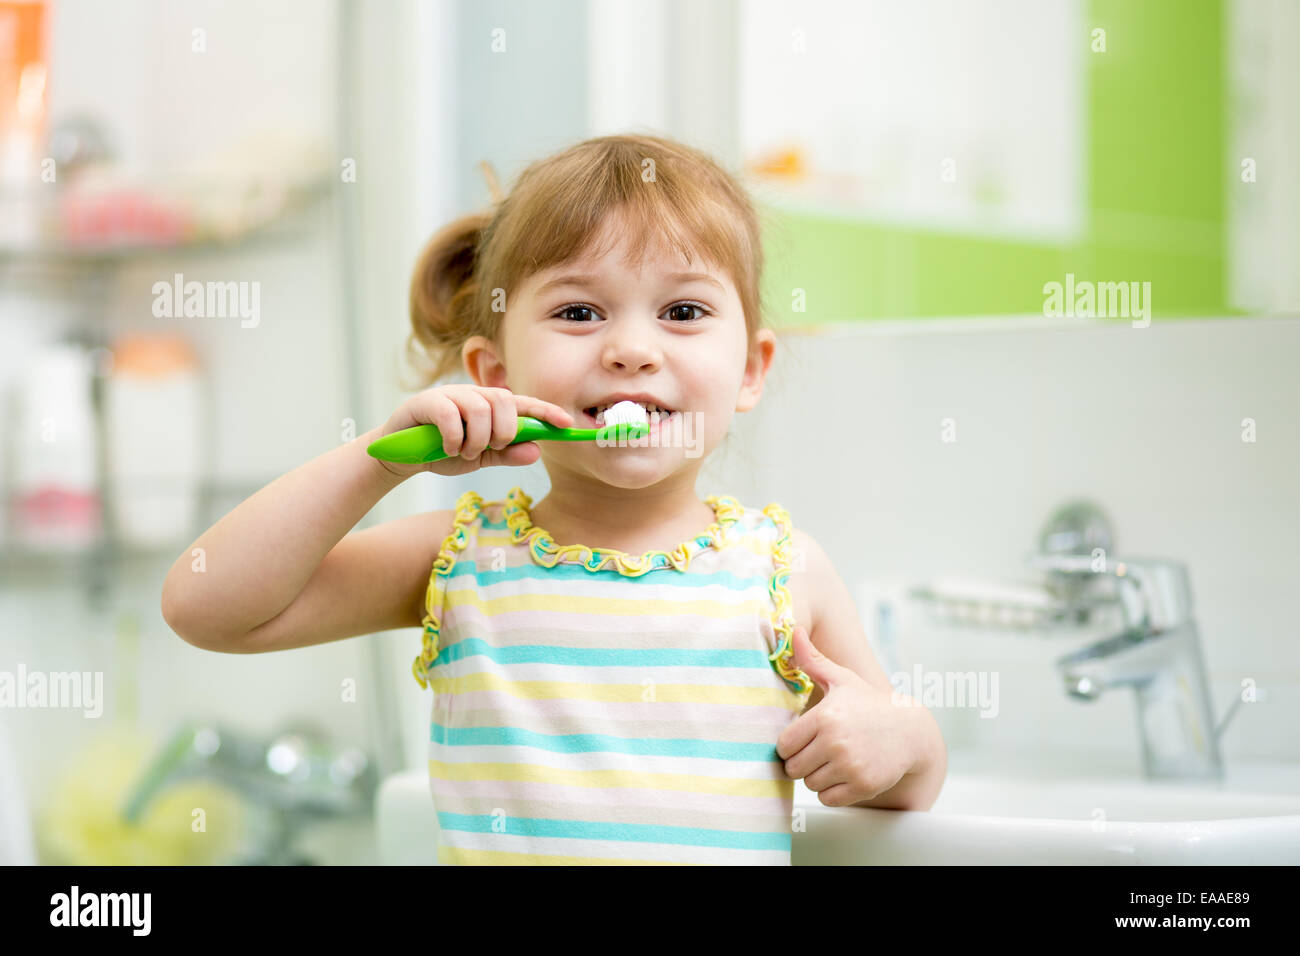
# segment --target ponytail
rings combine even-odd
[[[476,213],[457,219],[440,230],[428,241],[418,257],[410,285],[410,318],[412,330],[407,342],[407,353],[422,370],[422,387],[426,387],[460,369],[460,347],[475,331],[474,305],[477,291],[474,273],[481,237],[492,219],[491,213]]]
[[[495,211],[469,214],[445,226],[428,241],[418,257],[411,281],[409,303],[412,331],[406,342],[407,356],[421,372],[420,388],[428,387],[461,368],[460,348],[472,335],[489,333],[478,314],[476,269],[486,233],[495,217]],[[494,207],[500,206],[504,199],[495,171],[487,161],[479,163]]]

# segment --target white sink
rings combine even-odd
[[[808,833],[795,834],[792,857],[795,864],[931,864],[1280,865],[1300,863],[1300,766],[1242,765],[1230,769],[1224,782],[1218,785],[1144,782],[1137,773],[1065,771],[1062,767],[977,769],[981,760],[951,760],[949,774],[939,797],[928,814],[824,807],[798,781],[795,806],[808,805]]]
[[[1232,764],[1223,784],[1147,783],[1136,773],[1114,769],[1089,772],[1070,769],[1071,761],[1042,761],[1032,767],[1008,765],[981,754],[951,754],[947,781],[931,812],[914,812],[825,807],[800,779],[795,785],[795,807],[804,811],[805,830],[793,833],[792,862],[796,865],[920,864],[1070,864],[1151,865],[1300,864],[1300,765]],[[389,864],[436,864],[437,825],[426,772],[414,769],[391,776],[382,785],[376,805],[380,860]]]

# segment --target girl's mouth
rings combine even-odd
[[[668,422],[681,413],[677,410],[663,409],[656,406],[642,406],[646,408],[648,423],[651,430]],[[588,427],[600,428],[604,426],[604,412],[610,405],[588,407],[582,411],[584,424]]]

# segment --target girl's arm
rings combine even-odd
[[[187,642],[209,650],[246,653],[285,649],[418,624],[433,560],[452,526],[450,511],[416,515],[344,537],[384,495],[417,471],[459,476],[492,465],[524,466],[537,461],[541,453],[534,441],[512,445],[520,414],[545,419],[563,427],[573,424],[571,415],[556,405],[503,389],[457,384],[428,389],[405,401],[385,424],[271,482],[223,517],[178,558],[166,576],[161,599],[163,619]],[[415,465],[379,461],[367,455],[366,446],[382,436],[418,424],[435,424],[442,434],[448,459]]]
[[[169,626],[187,642],[209,650],[244,652],[302,646],[367,632],[371,624],[385,624],[384,630],[410,623],[415,604],[402,613],[400,592],[412,590],[411,579],[421,563],[426,577],[441,540],[422,542],[423,534],[435,535],[447,512],[421,515],[344,537],[381,498],[409,476],[387,470],[384,464],[366,454],[367,445],[382,435],[380,426],[271,482],[224,516],[175,561],[164,582],[161,611]],[[397,530],[391,547],[380,544]]]
[[[800,570],[791,577],[804,592],[803,622],[813,646],[830,660],[852,671],[896,705],[897,732],[912,755],[912,766],[893,787],[853,806],[887,809],[928,810],[936,800],[946,777],[947,752],[940,728],[930,711],[906,695],[898,694],[872,652],[852,596],[827,554],[813,538],[796,528],[792,536]],[[825,697],[821,687],[815,685],[803,713],[807,714]],[[797,615],[800,602],[795,598]]]

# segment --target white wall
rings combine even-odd
[[[1269,693],[1268,702],[1244,705],[1222,738],[1226,758],[1300,758],[1300,648],[1294,600],[1300,520],[1300,420],[1300,383],[1293,368],[1300,351],[1300,319],[1209,319],[1157,322],[1142,330],[1129,324],[1025,318],[858,324],[823,333],[787,335],[761,406],[740,420],[744,451],[762,463],[750,472],[740,462],[700,492],[737,489],[747,503],[779,502],[830,552],[849,587],[861,596],[943,576],[979,576],[1026,583],[1040,580],[1022,561],[1054,507],[1073,497],[1093,498],[1114,521],[1115,556],[1166,556],[1186,563],[1218,717],[1250,677]],[[1086,640],[1084,634],[989,634],[930,625],[917,606],[904,606],[899,635],[903,668],[999,670],[1001,712],[983,720],[972,709],[937,713],[952,746],[978,744],[1019,751],[1077,749],[1140,759],[1132,694],[1110,692],[1091,705],[1067,700],[1050,661]],[[956,442],[940,441],[943,418],[955,419]],[[1257,442],[1242,442],[1242,419],[1255,419]],[[858,609],[870,625],[873,609],[863,599]]]

